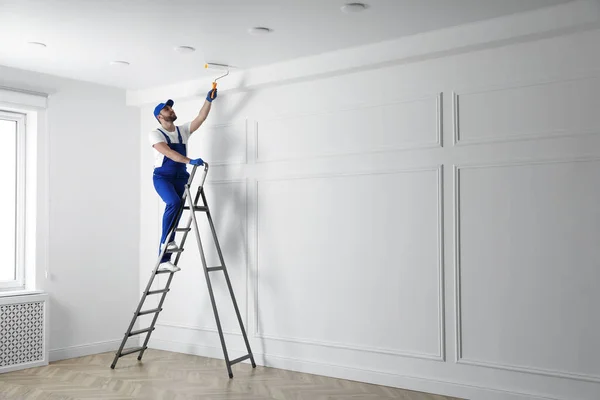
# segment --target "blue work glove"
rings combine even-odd
[[[211,89],[207,94],[206,100],[210,102],[212,102],[217,96],[217,89],[215,88],[216,89]],[[213,92],[214,90],[214,94],[213,96]],[[212,99],[211,97],[212,95]]]
[[[192,159],[190,162],[191,165],[196,165],[200,166],[204,164],[204,161],[200,158],[196,158],[198,159]]]

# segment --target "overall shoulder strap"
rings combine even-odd
[[[180,143],[183,144],[183,140],[178,126],[175,128],[177,129],[178,137]]]
[[[171,144],[171,140],[170,139],[161,129],[157,128],[159,132],[161,132],[167,141],[168,144]]]

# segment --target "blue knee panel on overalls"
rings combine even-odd
[[[153,181],[155,189],[166,205],[162,223],[162,232],[160,241],[160,245],[165,244],[166,237],[173,224],[178,224],[181,215],[182,197],[184,193],[184,188],[189,178],[189,174],[186,168],[186,164],[173,161],[165,155],[161,166],[154,169],[153,177]],[[178,126],[177,128],[179,143],[172,143],[168,135],[158,128],[165,138],[169,147],[173,150],[187,157],[186,145],[184,144]],[[171,259],[171,254],[168,253],[163,256],[161,263]],[[175,232],[173,232],[168,241],[174,240]]]

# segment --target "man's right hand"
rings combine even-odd
[[[203,160],[200,158],[196,158],[198,159],[194,159],[190,160],[190,163],[191,165],[200,166],[204,164]]]

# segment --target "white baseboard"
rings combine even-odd
[[[87,344],[67,347],[65,348],[54,349],[49,351],[49,358],[50,362],[79,357],[113,351],[117,351],[121,343],[122,339],[118,339],[114,340]]]
[[[0,367],[0,374],[17,371],[27,369],[39,367],[42,367],[48,365],[48,361],[44,361],[39,361],[8,366],[2,367]]]
[[[148,344],[148,348],[186,354],[191,354],[206,357],[224,360],[222,348],[218,347],[205,346],[188,343],[179,342],[155,339],[152,339]],[[243,356],[245,352],[229,348],[228,349],[229,358],[234,359]],[[249,363],[248,361],[244,361],[245,363]],[[254,360],[258,363],[258,360]]]
[[[254,353],[255,361],[257,365],[355,381],[435,394],[455,397],[472,400],[565,400],[524,393],[492,389],[458,383],[442,381],[427,378],[407,376],[343,366],[320,363],[304,360]],[[149,348],[214,358],[223,359],[222,348],[170,341],[154,339],[149,342]],[[245,355],[243,351],[228,349],[230,360]]]

